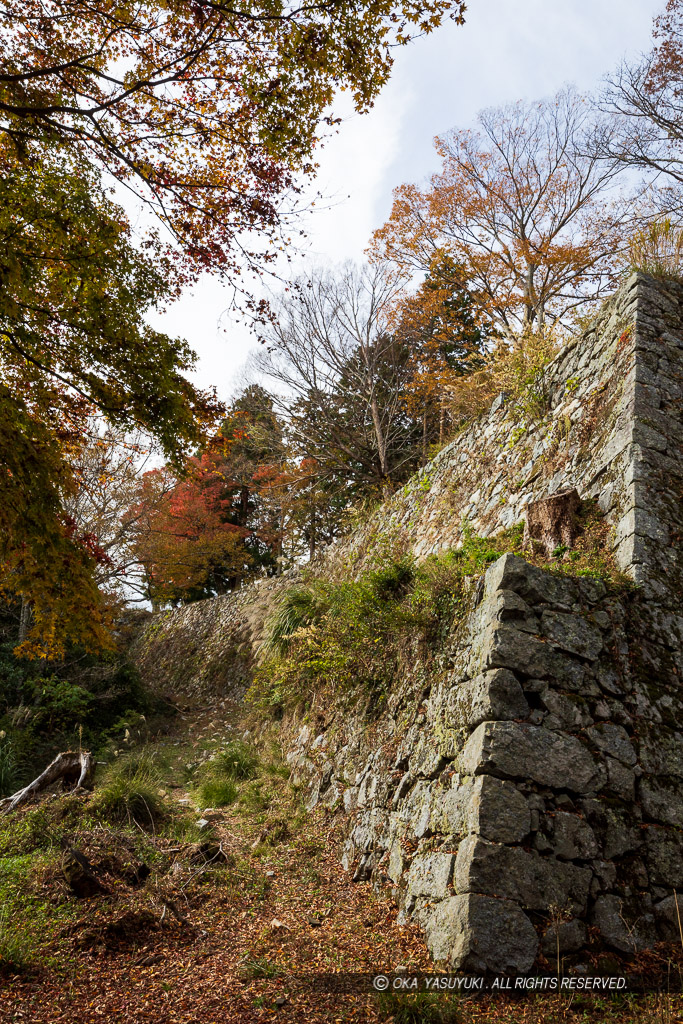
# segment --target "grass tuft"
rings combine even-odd
[[[198,774],[198,795],[203,806],[221,807],[234,803],[239,794],[239,784],[254,778],[259,768],[259,759],[252,747],[240,740],[234,740],[201,767]]]
[[[0,910],[0,973],[18,973],[25,972],[33,966],[36,950],[36,942],[34,936],[19,924],[14,923],[16,919],[10,913],[9,908],[5,907]]]
[[[150,753],[144,749],[138,752],[132,753],[109,765],[103,774],[101,784],[97,789],[91,805],[93,813],[109,820],[119,822],[125,821],[134,822],[143,827],[153,827],[166,816],[166,811],[160,791],[160,778],[158,766]]]

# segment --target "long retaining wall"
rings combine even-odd
[[[650,676],[639,654],[645,632],[637,593],[609,591],[600,580],[566,578],[536,568],[515,555],[503,555],[471,594],[470,611],[444,642],[429,674],[419,669],[397,685],[380,717],[361,709],[329,715],[322,727],[301,726],[289,756],[295,778],[306,787],[308,806],[342,807],[350,819],[344,862],[355,878],[391,885],[403,919],[418,919],[434,959],[459,970],[526,973],[542,951],[569,961],[585,947],[591,925],[597,930],[597,943],[626,954],[677,935],[675,896],[683,884],[683,736],[677,728],[683,714],[683,693]]]
[[[607,589],[600,581],[565,579],[506,554],[472,588],[468,611],[429,663],[398,679],[381,715],[361,707],[334,712],[316,725],[284,722],[293,770],[306,789],[310,807],[321,801],[350,817],[345,863],[354,876],[392,886],[402,915],[420,921],[435,959],[461,968],[527,971],[545,949],[576,958],[589,941],[626,953],[675,934],[675,893],[683,888],[683,617],[681,613],[683,512],[683,286],[634,274],[603,307],[591,328],[558,356],[547,371],[548,414],[540,421],[526,424],[505,394],[351,536],[315,564],[318,573],[357,574],[385,543],[392,551],[410,550],[418,557],[460,545],[466,528],[491,536],[522,521],[528,502],[571,487],[597,502],[608,526],[607,544],[636,589]],[[158,617],[138,643],[138,658],[148,680],[162,689],[191,694],[244,692],[267,618],[293,575]]]

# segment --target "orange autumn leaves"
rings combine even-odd
[[[617,164],[588,153],[593,120],[584,97],[567,87],[551,99],[529,104],[521,102],[500,109],[481,112],[477,130],[455,130],[435,140],[442,167],[423,189],[409,183],[396,189],[390,219],[374,234],[371,251],[375,258],[386,258],[404,268],[430,269],[446,255],[459,266],[475,303],[507,338],[528,328],[543,329],[547,323],[569,323],[574,311],[613,288],[630,211],[624,195],[616,190]]]
[[[264,0],[238,6],[215,0],[28,0],[20,2],[0,2],[3,31],[3,67],[0,76],[0,131],[20,152],[50,140],[110,171],[149,203],[184,251],[183,273],[220,268],[238,276],[246,261],[261,266],[271,257],[261,235],[277,239],[281,202],[286,193],[299,191],[298,176],[314,172],[314,151],[321,135],[336,122],[329,110],[338,90],[349,90],[358,111],[368,110],[390,75],[394,46],[407,43],[414,34],[433,31],[447,15],[462,23],[463,0],[374,0],[360,5],[350,0],[337,0],[311,5]],[[258,233],[247,240],[238,238],[242,232]]]

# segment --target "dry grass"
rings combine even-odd
[[[37,877],[42,902],[64,923],[56,909],[74,904],[78,912],[68,915],[69,925],[46,935],[38,962],[29,973],[10,972],[0,993],[0,1021],[30,1021],[34,1024],[235,1024],[254,1024],[275,1019],[292,1024],[353,1022],[413,1024],[665,1024],[683,1020],[681,997],[661,995],[616,998],[535,996],[515,1001],[418,995],[380,997],[369,989],[328,983],[346,973],[419,972],[433,969],[424,943],[416,926],[399,927],[389,892],[375,893],[368,883],[353,884],[338,862],[348,820],[321,809],[306,815],[276,754],[261,746],[259,762],[239,784],[239,800],[220,815],[209,841],[220,844],[226,860],[186,863],[187,838],[91,825],[78,835],[78,844],[93,861],[109,858],[108,895],[77,902],[70,897],[56,867]],[[194,761],[210,745],[214,712],[186,716],[184,735],[171,737],[172,745],[159,751],[164,780],[177,786],[188,761]],[[154,870],[143,886],[117,882],[113,862],[144,857]],[[637,965],[648,976],[665,975],[669,949],[644,953]],[[175,788],[175,796],[185,798],[185,789]]]

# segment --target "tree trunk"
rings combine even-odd
[[[87,751],[75,752],[61,752],[41,774],[28,785],[11,796],[7,797],[0,801],[0,808],[3,808],[3,813],[8,813],[45,788],[60,779],[76,782],[75,789],[81,789],[90,779],[94,770],[95,763],[91,753]]]
[[[529,503],[527,508],[523,547],[531,546],[535,542],[541,546],[549,558],[559,546],[572,547],[578,531],[575,514],[581,501],[575,488],[553,494],[548,497]]]

